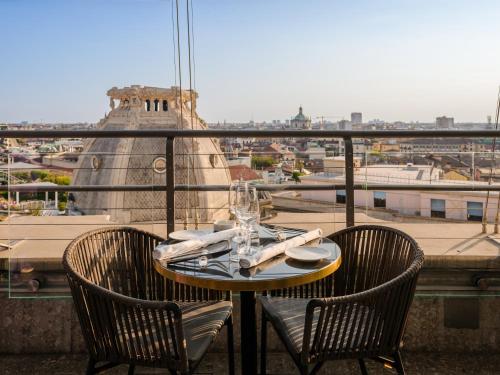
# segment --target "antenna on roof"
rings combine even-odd
[[[490,186],[492,182],[493,168],[495,165],[495,174],[496,172],[496,159],[495,155],[496,143],[497,138],[496,135],[493,139],[492,150],[492,158],[490,168],[490,173],[488,182],[488,186]],[[482,233],[487,233],[487,214],[488,206],[490,195],[490,190],[488,190],[487,193],[485,208],[483,211],[482,224]],[[495,130],[498,130],[499,117],[500,111],[500,86],[497,97],[497,103],[495,123]],[[499,212],[500,208],[500,194],[497,203],[497,209],[495,218],[495,222],[494,233],[498,233]]]

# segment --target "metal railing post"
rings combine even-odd
[[[350,227],[354,226],[355,222],[354,207],[354,169],[353,150],[352,137],[344,137],[345,147],[345,171],[346,205],[346,226]]]
[[[166,141],[166,213],[167,235],[175,230],[175,172],[174,165],[175,167],[174,158],[174,145],[175,137],[168,137]]]

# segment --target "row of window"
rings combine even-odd
[[[483,211],[483,202],[467,202],[467,221],[482,221]],[[442,218],[446,218],[446,201],[442,199],[431,199],[431,217]],[[373,194],[374,203],[374,207],[379,208],[386,208],[386,193],[384,192],[374,191]],[[336,190],[336,203],[346,204],[346,194],[345,190]]]
[[[383,192],[374,191],[374,207],[385,208],[386,206],[386,194],[387,193]],[[345,190],[337,190],[336,193],[336,203],[346,203],[346,194]]]
[[[152,111],[153,108],[155,112],[159,112],[160,110],[160,101],[157,99],[154,100],[152,104],[151,100],[147,99],[145,102],[145,109],[147,112]],[[162,100],[162,109],[164,112],[168,111],[168,101],[166,100]],[[153,103],[153,107],[152,109],[152,105]]]
[[[467,201],[467,221],[482,221],[483,213],[483,202],[471,202]],[[442,199],[431,199],[431,217],[446,218],[446,201]]]

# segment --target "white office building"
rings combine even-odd
[[[407,216],[415,216],[439,218],[462,221],[481,221],[486,202],[486,192],[476,191],[425,191],[381,190],[356,190],[354,195],[355,205],[360,208],[379,209]],[[447,180],[440,179],[443,170],[427,165],[409,165],[371,165],[367,167],[355,167],[354,182],[358,184],[374,185],[379,184],[396,184],[409,185],[430,184],[437,185],[460,184],[466,186],[473,184],[485,184],[487,182]],[[345,203],[346,195],[345,190],[327,190],[323,191],[302,191],[302,198],[308,200],[341,203]],[[345,184],[345,175],[343,169],[336,173],[329,172],[310,175],[301,177],[301,183],[308,184]],[[488,206],[488,218],[490,222],[494,219],[497,207],[497,199],[490,199]]]

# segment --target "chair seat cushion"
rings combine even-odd
[[[307,306],[311,299],[299,298],[294,298],[272,297],[262,296],[260,300],[267,316],[291,353],[297,355],[302,352],[305,325],[306,311]],[[358,333],[358,337],[362,337],[364,333],[374,318],[369,307],[358,304],[353,304],[349,315],[344,314],[344,318],[340,321],[333,321],[333,319],[329,319],[327,327],[327,333],[333,323],[332,338],[337,338],[336,342],[329,346],[335,345],[335,350],[342,350],[352,346],[353,343],[348,340],[353,337],[349,334],[354,328]],[[312,350],[313,343],[320,315],[319,308],[314,311],[311,335],[310,346],[308,352]]]
[[[176,302],[179,306],[182,312],[182,320],[188,360],[192,364],[196,364],[203,356],[231,314],[232,310],[232,301],[207,301],[205,302]],[[158,336],[164,334],[156,330],[156,325],[146,323],[152,321],[151,312],[144,311],[140,314],[142,322],[137,322],[136,326],[140,327],[143,326],[149,328],[146,330],[135,330],[130,335],[128,330],[122,332],[122,325],[117,325],[117,332],[121,341],[126,342],[133,340],[135,345],[148,346],[139,352],[144,354],[142,356],[137,350],[135,360],[149,362],[154,362],[161,359],[150,354],[159,352]],[[136,315],[131,315],[129,310],[126,314],[129,321],[136,320]],[[169,345],[173,345],[170,335],[167,337]]]
[[[183,325],[184,333],[187,343],[187,348],[188,358],[190,362],[195,362],[199,361],[207,350],[209,346],[215,339],[217,335],[232,312],[232,303],[229,301],[221,301],[219,302],[210,301],[206,302],[179,303],[183,314]]]

